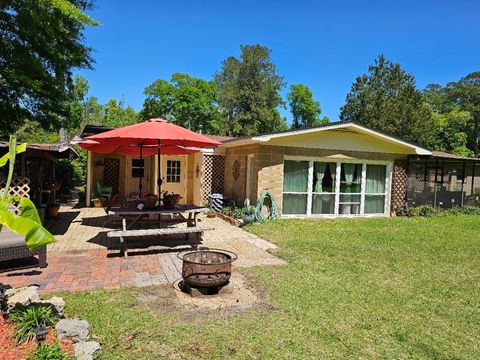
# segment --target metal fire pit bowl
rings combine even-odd
[[[182,267],[182,276],[185,283],[192,287],[205,288],[220,287],[226,285],[229,281],[232,270],[232,262],[236,260],[239,257],[234,253],[229,251],[217,249],[210,249],[206,250],[198,250],[179,253],[178,256],[183,262]]]

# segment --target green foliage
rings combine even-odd
[[[0,120],[0,137],[14,132],[27,119],[35,120],[47,129],[51,126],[58,128],[69,115],[68,102],[70,98],[69,88],[72,82],[72,70],[78,68],[91,68],[93,60],[90,55],[90,48],[85,46],[83,32],[86,26],[97,24],[82,12],[91,7],[91,2],[87,0],[10,0],[0,5],[0,78],[0,112],[2,116]]]
[[[9,152],[0,159],[0,166],[5,166],[8,160],[9,169],[4,192],[0,199],[0,230],[5,225],[11,230],[18,234],[25,235],[25,242],[30,250],[35,250],[47,244],[55,241],[53,235],[42,226],[40,218],[36,208],[32,201],[28,198],[9,195],[10,185],[13,177],[15,160],[17,152],[21,152],[26,150],[26,144],[16,146],[16,137],[10,135]],[[9,210],[13,204],[18,204],[22,210],[18,216]]]
[[[287,95],[289,105],[293,118],[291,129],[296,129],[315,126],[318,126],[330,123],[329,119],[325,117],[321,120],[319,116],[321,112],[320,102],[313,100],[313,94],[309,87],[301,84],[295,84],[290,86],[290,91]]]
[[[471,118],[469,122],[470,127],[466,127],[471,131],[466,130],[469,135],[469,144],[474,153],[477,158],[480,154],[480,72],[473,72],[462,78],[457,82],[448,83],[445,90],[448,98],[455,104],[459,106],[461,110],[469,112],[471,114]]]
[[[208,81],[185,74],[181,73],[176,73],[172,75],[170,82],[163,80],[156,80],[143,91],[146,96],[141,114],[143,119],[163,117],[177,124],[196,131],[202,128],[205,133],[212,134],[223,134],[222,121],[221,115],[216,104],[216,100],[218,89],[217,85],[212,81]]]
[[[470,215],[480,215],[480,206],[473,206],[455,207],[446,209],[440,208],[435,208],[429,205],[421,205],[423,206],[413,207],[408,209],[406,214],[410,217],[434,217],[449,216]]]
[[[42,343],[26,360],[68,360],[72,358],[63,352],[61,348],[57,342],[49,344]]]
[[[34,339],[35,335],[35,331],[39,328],[53,326],[58,320],[51,305],[37,304],[33,304],[23,309],[10,312],[8,316],[11,321],[15,324],[15,331],[14,338],[17,343],[22,343]]]
[[[255,207],[251,206],[250,206],[243,208],[243,214],[246,215],[254,215],[255,213]]]
[[[54,130],[46,131],[38,121],[32,120],[27,119],[19,129],[16,133],[17,137],[19,141],[34,143],[55,143],[59,141],[59,136],[57,131]]]
[[[285,85],[283,78],[277,74],[277,70],[270,58],[271,51],[266,47],[259,45],[241,45],[241,56],[237,58],[232,56],[223,61],[221,70],[214,75],[214,80],[219,87],[218,102],[225,119],[226,133],[231,136],[245,136],[282,130],[286,129],[286,121],[279,115],[278,107],[285,105],[280,95],[280,91]]]
[[[392,63],[381,54],[373,65],[368,66],[368,74],[361,75],[357,78],[346,98],[346,102],[341,108],[340,120],[345,121],[354,121],[399,137],[405,140],[420,144],[427,147],[433,142],[433,135],[431,130],[433,126],[430,109],[425,103],[422,95],[415,85],[414,77],[403,70],[399,64]]]

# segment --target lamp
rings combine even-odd
[[[49,331],[48,327],[40,327],[42,328],[37,328],[35,331],[36,342],[38,347],[40,347],[41,343],[43,343],[46,339],[46,337]]]

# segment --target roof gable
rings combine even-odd
[[[278,133],[262,135],[230,141],[223,144],[227,147],[253,143],[260,143],[268,145],[286,146],[342,150],[410,154],[427,155],[431,155],[431,151],[380,132],[352,122],[347,123],[336,123],[320,127],[282,132]]]

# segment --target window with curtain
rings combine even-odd
[[[349,215],[352,214],[360,214],[361,194],[362,168],[362,164],[342,163],[341,166],[340,192],[339,209],[339,214]]]
[[[386,182],[386,165],[373,165],[367,164],[366,169],[365,199],[364,212],[366,214],[383,214],[385,211],[385,204]]]
[[[309,161],[302,161],[284,160],[284,172],[283,195],[283,203],[282,210],[283,214],[306,214],[307,210],[308,184],[308,179]]]
[[[335,185],[336,163],[314,162],[313,164],[314,168],[313,175],[313,184],[312,189],[313,193],[312,198],[312,205],[311,214],[334,214],[335,210]]]

